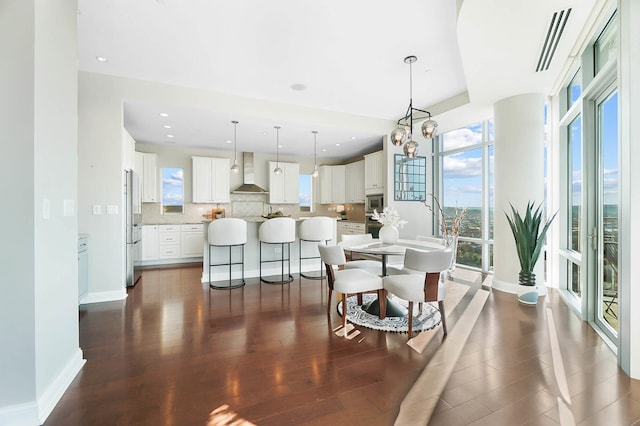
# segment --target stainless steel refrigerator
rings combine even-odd
[[[142,241],[141,240],[142,231],[141,222],[141,200],[138,176],[133,170],[125,170],[125,191],[126,241],[126,287],[133,287],[141,277],[140,262]]]

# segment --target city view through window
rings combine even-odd
[[[489,257],[492,250],[482,250],[489,245],[493,227],[492,200],[493,129],[492,122],[486,121],[446,133],[441,137],[442,143],[441,161],[442,173],[442,207],[448,227],[466,207],[466,213],[460,225],[456,263],[484,270],[490,270],[492,263],[490,258],[483,260],[483,255]],[[484,181],[488,182],[487,187],[483,187]],[[485,222],[489,226],[484,229]],[[484,175],[489,179],[483,180]]]

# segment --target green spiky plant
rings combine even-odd
[[[519,274],[519,284],[527,286],[535,286],[535,276],[533,269],[538,259],[543,247],[546,234],[550,225],[557,213],[552,216],[543,226],[540,231],[542,220],[542,202],[536,209],[533,202],[528,202],[525,213],[524,219],[520,214],[510,203],[512,214],[511,218],[505,211],[505,213],[514,237],[521,270]]]

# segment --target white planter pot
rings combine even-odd
[[[528,286],[518,285],[518,301],[523,304],[530,305],[536,305],[538,297],[540,293],[539,287],[538,285],[532,286]]]

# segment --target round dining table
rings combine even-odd
[[[376,256],[381,262],[383,277],[387,275],[387,262],[388,256],[404,256],[406,249],[409,248],[425,251],[438,250],[444,250],[444,246],[431,241],[400,239],[394,243],[384,243],[377,239],[364,241],[360,240],[352,241],[345,241],[338,243],[346,251],[350,251],[356,253]],[[406,309],[387,298],[386,316],[399,317],[408,315]],[[370,314],[379,316],[379,305],[377,299],[367,304],[363,305],[363,310]]]

